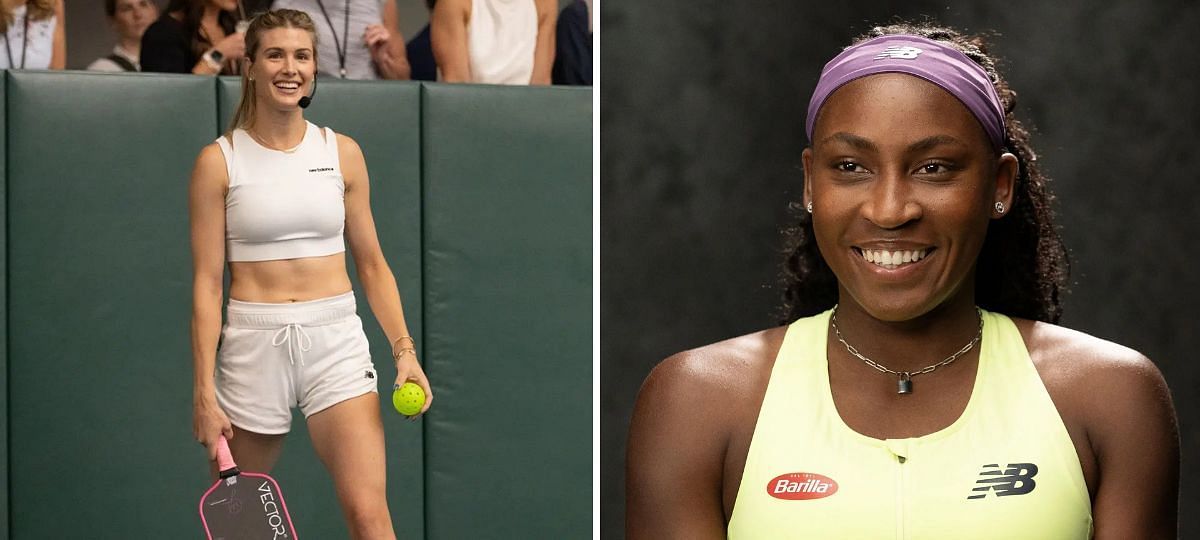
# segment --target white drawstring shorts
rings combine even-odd
[[[377,375],[370,356],[369,346],[356,310],[353,291],[341,295],[311,301],[282,304],[245,302],[230,299],[227,309],[226,321],[218,351],[215,381],[217,400],[233,425],[252,432],[264,434],[283,434],[290,430],[293,407],[299,407],[306,418],[344,400],[377,391]]]

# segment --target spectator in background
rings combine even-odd
[[[241,0],[240,3],[241,3],[243,18],[248,21],[254,17],[269,10],[271,6],[272,0]]]
[[[146,72],[190,73],[211,75],[220,74],[237,74],[240,61],[244,54],[244,33],[236,31],[238,8],[238,0],[171,0],[166,12],[143,33],[141,55],[141,68]]]
[[[433,10],[430,26],[432,47],[442,81],[502,84],[550,84],[552,63],[555,51],[555,28],[557,5],[556,0],[439,0]]]
[[[112,72],[131,71],[140,71],[140,55],[142,35],[150,24],[158,17],[158,7],[152,0],[105,0],[105,11],[111,25],[118,35],[118,42],[109,56],[97,59],[88,66],[87,70]]]
[[[565,8],[558,17],[557,28],[556,52],[552,72],[553,84],[566,85],[592,85],[592,0],[575,0]]]
[[[0,69],[65,69],[66,59],[65,15],[62,0],[5,0],[0,3],[0,32],[3,36],[5,53],[0,59]]]
[[[406,49],[408,61],[411,69],[411,79],[423,81],[437,81],[437,65],[434,59],[430,35],[430,24],[426,25],[407,45]],[[437,0],[426,0],[428,11],[433,12]]]
[[[395,0],[276,0],[271,9],[292,9],[306,12],[316,25],[320,47],[317,65],[320,75],[352,79],[390,79],[409,80],[410,68],[405,49],[405,43],[399,27],[399,19]]]

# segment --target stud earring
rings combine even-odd
[[[1004,204],[1001,202],[997,201],[994,205],[995,211],[1000,214],[1004,213],[1006,209]]]
[[[813,204],[811,201],[807,203],[806,208],[807,212],[810,214],[814,213],[813,212]]]

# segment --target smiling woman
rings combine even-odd
[[[804,202],[788,262],[788,325],[674,355],[652,371],[639,396],[631,426],[627,466],[627,530],[629,538],[772,538],[797,536],[820,538],[1004,538],[1036,536],[1050,538],[1175,538],[1178,492],[1178,433],[1168,390],[1153,363],[1133,350],[1058,326],[1059,296],[1067,276],[1065,249],[1054,231],[1046,180],[1038,171],[1027,133],[1013,116],[1015,99],[980,39],[933,26],[898,25],[877,28],[827,63],[808,107]]]
[[[241,101],[227,133],[201,151],[191,181],[190,204],[194,283],[193,288],[194,435],[214,459],[220,437],[227,438],[234,458],[243,471],[269,472],[278,457],[296,407],[305,415],[315,451],[330,471],[352,538],[395,538],[386,498],[385,452],[376,376],[346,266],[347,243],[371,308],[391,342],[396,371],[394,389],[412,379],[426,393],[422,414],[432,403],[432,393],[407,328],[396,281],[380,247],[370,207],[368,177],[363,154],[355,140],[304,120],[303,110],[315,85],[317,46],[313,22],[304,12],[276,9],[254,18],[246,32]],[[227,262],[230,276],[226,324],[221,317],[223,272]]]

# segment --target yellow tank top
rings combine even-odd
[[[931,434],[915,438],[882,440],[864,436],[845,425],[835,408],[829,384],[826,353],[829,311],[794,322],[788,329],[771,374],[745,464],[745,468],[727,531],[730,539],[1087,539],[1092,533],[1091,505],[1078,457],[1066,429],[1036,371],[1017,328],[1007,316],[985,312],[976,383],[964,412],[950,426]]]

